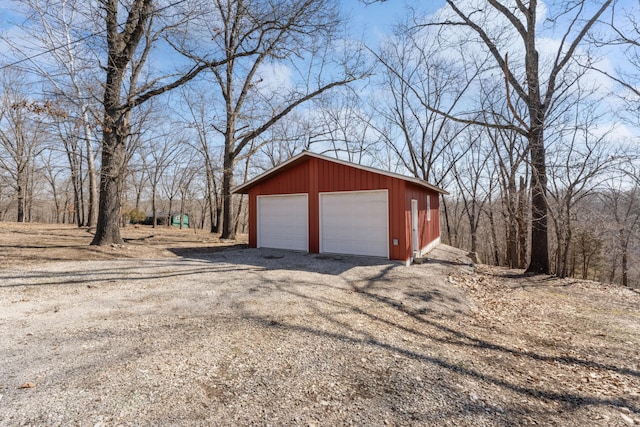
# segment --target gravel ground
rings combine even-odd
[[[386,260],[251,249],[176,250],[178,258],[166,258],[44,263],[0,270],[0,425],[92,426],[167,425],[456,425],[629,425],[640,420],[638,393],[640,362],[632,347],[624,357],[627,367],[616,359],[596,364],[580,354],[564,359],[549,356],[521,340],[511,340],[504,329],[518,313],[503,314],[499,323],[491,323],[487,297],[477,295],[482,278],[473,270],[463,252],[441,245],[429,255],[429,263],[407,267]],[[555,380],[541,381],[545,369],[581,373],[593,367],[617,375],[620,389],[605,397],[588,388],[556,390]],[[636,346],[640,331],[631,329],[629,342]]]

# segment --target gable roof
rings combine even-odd
[[[420,179],[386,171],[329,157],[307,151],[302,152],[279,165],[263,173],[241,185],[237,186],[231,190],[231,193],[237,193],[246,194],[250,188],[279,173],[296,165],[305,161],[310,158],[315,158],[366,171],[406,181],[427,189],[443,194],[450,194],[446,191],[421,179]]]

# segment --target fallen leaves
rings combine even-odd
[[[36,387],[36,383],[32,382],[27,382],[25,383],[24,383],[17,388],[22,389],[27,389],[34,388]]]

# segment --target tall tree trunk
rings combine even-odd
[[[92,245],[123,244],[120,233],[121,205],[121,197],[123,186],[124,163],[126,152],[125,140],[127,133],[113,132],[103,132],[103,138],[102,163],[100,185],[99,212],[96,230]],[[105,113],[105,120],[111,120]]]
[[[85,218],[85,208],[84,189],[83,180],[82,157],[82,152],[80,152],[78,164],[78,191],[79,205],[77,213],[78,217],[76,222],[78,226],[82,226],[86,225]]]
[[[157,192],[155,184],[152,188],[152,228],[156,228],[157,226],[157,213],[156,199],[157,195],[156,194]]]
[[[566,278],[569,274],[569,257],[571,252],[572,234],[572,224],[569,211],[567,211],[567,217],[568,215],[566,226],[564,231],[563,229],[563,241],[561,246],[559,241],[558,250],[560,254],[558,266],[556,275],[561,278]],[[569,209],[569,206],[566,207]]]
[[[121,198],[125,171],[126,143],[129,133],[128,112],[122,113],[120,106],[121,89],[124,73],[124,68],[115,66],[115,53],[109,55],[109,63],[103,103],[104,107],[104,128],[102,138],[102,160],[100,182],[99,211],[96,228],[96,233],[91,245],[123,244],[120,232],[121,208]],[[115,47],[110,47],[110,51]]]
[[[240,221],[240,218],[242,214],[242,210],[244,202],[244,197],[243,195],[239,195],[238,209],[235,217],[234,224],[234,235],[237,234]]]
[[[83,106],[83,110],[84,134],[86,145],[87,172],[89,184],[89,194],[87,218],[85,224],[87,227],[95,227],[98,213],[98,196],[97,175],[92,145],[91,142],[92,140],[88,114],[86,106]]]
[[[527,237],[526,204],[527,204],[526,191],[527,186],[524,177],[520,176],[520,182],[517,220],[518,232],[518,237],[519,241],[518,246],[518,268],[524,268],[526,264],[527,252]]]
[[[611,263],[609,275],[608,279],[608,283],[613,284],[615,280],[615,278],[617,267],[617,263],[614,258]],[[576,275],[574,274],[576,273],[572,272],[572,276]]]
[[[33,203],[34,199],[33,196],[35,192],[35,187],[34,170],[35,168],[33,163],[29,165],[29,172],[27,176],[27,185],[28,191],[25,195],[25,222],[29,222],[29,223],[33,221]]]
[[[206,187],[207,191],[206,196],[207,212],[203,212],[203,223],[202,227],[204,230],[204,217],[208,214],[210,222],[210,232],[214,233],[215,208],[214,205],[212,184],[211,183],[212,178],[210,174],[210,167],[208,164],[206,167]]]
[[[99,209],[95,235],[91,245],[123,244],[119,227],[121,216],[121,198],[126,170],[126,146],[130,131],[130,106],[122,104],[122,91],[125,74],[129,68],[139,42],[145,30],[153,5],[152,0],[135,0],[130,4],[126,22],[121,32],[118,16],[119,0],[102,0],[106,25],[107,55],[106,79],[104,87],[103,105],[102,160],[100,182]],[[135,82],[135,77],[130,78]]]
[[[74,200],[73,202],[76,215],[76,223],[78,227],[82,227],[81,212],[81,189],[82,183],[80,182],[76,172],[72,170],[72,183],[74,195]]]
[[[518,194],[515,182],[516,173],[514,165],[513,167],[512,165],[508,178],[505,190],[506,200],[502,203],[506,204],[506,212],[504,216],[507,222],[506,227],[506,264],[511,268],[523,268],[519,265],[518,256]]]
[[[179,229],[183,229],[184,219],[185,210],[184,212],[185,195],[184,193],[185,192],[181,193],[180,209],[179,216]]]
[[[207,186],[207,194],[210,223],[210,233],[219,233],[219,227],[220,217],[217,213],[219,209],[219,204],[217,192],[217,186],[215,180],[214,168],[212,167],[210,157],[208,153],[206,145],[203,149],[205,154]]]
[[[227,239],[235,239],[234,214],[233,198],[231,192],[233,176],[233,171],[235,163],[235,158],[233,154],[233,148],[227,143],[225,143],[225,149],[223,165],[222,190],[223,204],[222,233],[220,238]]]
[[[622,255],[621,263],[622,271],[622,285],[626,287],[628,287],[629,286],[628,281],[628,255],[626,250],[625,250]]]
[[[628,253],[627,240],[624,234],[624,229],[620,229],[620,240],[622,244],[621,268],[622,272],[622,285],[628,288]]]
[[[210,222],[210,232],[215,233],[217,232],[215,224],[215,212],[216,206],[214,206],[214,201],[211,188],[209,182],[207,185],[208,189],[207,193],[207,197],[206,199],[208,212],[204,214],[208,214]],[[204,222],[203,224],[203,230],[204,228]]]
[[[488,211],[488,215],[490,226],[491,231],[492,245],[494,258],[494,262],[496,266],[500,266],[500,253],[497,240],[497,232],[494,215],[493,208],[492,210],[493,205],[489,199],[490,207]]]
[[[475,215],[475,201],[471,201],[472,207],[471,209],[467,209],[471,238],[471,252],[477,253],[477,230],[478,226]],[[466,200],[465,203],[466,206]]]
[[[57,224],[61,223],[60,216],[61,211],[60,204],[59,196],[55,184],[53,184],[52,187],[52,193],[54,204],[55,212],[54,216],[54,220]]]
[[[511,268],[522,268],[519,264],[517,232],[517,222],[515,222],[509,217],[509,223],[507,226],[506,235],[507,233],[507,265]]]
[[[220,231],[220,226],[222,219],[223,206],[216,200],[216,206],[215,213],[216,223],[215,228],[211,231],[215,233],[221,232]]]
[[[200,230],[204,230],[206,223],[207,216],[210,210],[209,208],[210,202],[210,198],[211,197],[207,196],[204,201],[204,203],[202,206],[200,214]]]
[[[547,184],[545,150],[544,146],[543,137],[542,123],[538,122],[532,130],[530,138],[530,146],[532,170],[531,191],[531,210],[532,214],[531,223],[531,254],[529,266],[527,267],[526,272],[539,274],[549,274],[548,228],[548,211],[546,193]],[[534,111],[532,114],[538,115]]]
[[[82,188],[82,181],[81,177],[82,171],[79,169],[80,165],[79,159],[80,155],[77,149],[77,144],[75,144],[70,140],[66,145],[67,158],[69,163],[71,177],[71,182],[73,194],[73,205],[75,213],[73,219],[80,228],[83,225],[81,219]]]
[[[19,174],[17,180],[17,222],[21,223],[25,221],[25,190],[23,181],[22,174]]]
[[[546,157],[544,141],[545,109],[541,98],[539,58],[536,46],[535,28],[536,24],[536,2],[532,2],[528,11],[527,22],[528,36],[525,40],[525,65],[527,78],[529,123],[528,142],[532,169],[531,192],[531,246],[530,263],[525,272],[540,274],[549,274],[548,227],[548,211],[546,193],[547,186],[546,163]]]
[[[445,222],[446,235],[448,240],[447,243],[450,244],[452,243],[451,230],[450,222],[449,217],[446,200],[443,195],[442,199],[442,203]]]
[[[135,211],[139,211],[141,200],[142,193],[144,186],[143,182],[140,182],[140,184],[136,189],[136,194],[135,205],[134,207]]]
[[[576,275],[577,255],[576,245],[574,244],[572,248],[570,259],[570,264],[569,273],[571,277],[575,277]]]
[[[167,200],[169,201],[168,208],[167,225],[166,225],[169,229],[172,225],[172,223],[173,211],[172,213],[173,205],[173,196],[172,196]]]

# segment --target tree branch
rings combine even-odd
[[[314,91],[294,101],[279,113],[273,116],[261,126],[252,131],[247,134],[240,137],[237,145],[234,151],[234,155],[238,156],[246,145],[268,129],[279,120],[291,112],[294,108],[315,97],[328,90],[338,86],[343,86],[356,80],[356,77],[347,77],[349,78],[339,81],[330,83],[321,87]]]

